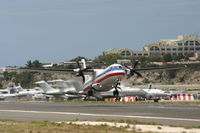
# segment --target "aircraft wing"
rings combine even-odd
[[[188,67],[186,65],[184,66],[177,66],[179,67],[175,66],[177,67],[173,66],[160,67],[156,67],[142,68],[134,68],[134,71],[141,71],[154,70],[160,70],[167,69],[165,70],[176,69],[180,69]]]
[[[29,71],[43,71],[46,72],[44,71],[49,72],[76,72],[76,69],[64,69],[50,68],[41,68],[27,67],[23,67],[19,68],[20,70]],[[89,69],[85,70],[85,72],[94,72],[94,70],[92,69]]]
[[[186,65],[184,66],[170,66],[160,67],[156,67],[142,68],[136,68],[136,66],[138,63],[137,61],[133,68],[131,68],[127,66],[124,66],[127,68],[128,72],[127,75],[129,76],[127,78],[129,79],[131,77],[135,74],[139,76],[139,77],[143,77],[142,76],[139,72],[140,71],[146,71],[161,70],[168,70],[172,69],[170,70],[175,69],[182,69],[188,67]]]

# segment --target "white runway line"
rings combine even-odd
[[[127,118],[133,118],[148,119],[166,120],[184,121],[193,121],[200,122],[200,119],[194,119],[180,118],[176,118],[164,117],[160,117],[144,116],[140,116],[124,115],[120,115],[104,114],[96,114],[84,113],[80,113],[64,112],[55,112],[39,111],[33,111],[17,110],[0,110],[0,112],[18,113],[27,113],[42,114],[51,114],[66,115],[70,115],[85,116],[101,117],[112,117]]]

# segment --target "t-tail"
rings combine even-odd
[[[18,83],[18,86],[13,87],[19,92],[24,90],[21,85],[22,84]]]

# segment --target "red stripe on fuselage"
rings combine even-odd
[[[91,84],[98,83],[99,83],[108,78],[113,76],[122,75],[124,76],[126,74],[122,72],[117,72],[119,73],[112,73],[108,75],[107,75],[104,77],[93,83]],[[83,89],[83,91],[85,91],[89,90],[91,85],[89,85],[89,86]]]

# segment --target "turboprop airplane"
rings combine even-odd
[[[80,65],[78,61],[77,63],[79,67],[80,68],[73,70],[78,73],[75,75],[80,76],[82,76],[83,81],[82,92],[87,95],[90,96],[95,96],[95,93],[102,92],[104,92],[112,90],[114,88],[113,92],[113,96],[119,97],[119,90],[121,90],[120,86],[119,88],[120,82],[126,75],[128,79],[129,78],[135,75],[135,74],[139,76],[139,77],[143,77],[142,76],[139,72],[140,71],[157,70],[166,69],[175,69],[184,68],[187,66],[179,67],[169,67],[171,66],[165,67],[160,67],[142,68],[136,68],[138,64],[138,61],[136,61],[136,62],[132,68],[125,66],[125,67],[119,64],[113,64],[109,66],[105,69],[91,69],[87,67],[86,66],[85,60],[81,60],[82,64],[83,64],[82,67]],[[92,76],[91,76],[86,79],[84,72],[91,72],[93,73]]]
[[[76,76],[81,76],[83,81],[83,83],[81,87],[82,91],[78,92],[81,94],[84,94],[88,96],[95,96],[95,93],[109,91],[113,89],[114,87],[113,94],[114,96],[118,97],[119,95],[119,89],[122,89],[118,86],[120,85],[120,81],[127,76],[128,79],[136,74],[140,77],[142,77],[142,75],[138,72],[143,71],[155,70],[170,69],[178,69],[186,67],[171,67],[169,66],[165,67],[161,67],[141,68],[136,68],[138,64],[138,61],[136,61],[136,62],[132,68],[131,68],[127,66],[123,66],[119,64],[113,64],[109,66],[105,69],[92,69],[88,67],[86,67],[86,63],[84,59],[81,60],[82,65],[81,66],[79,62],[77,62],[78,68],[76,69],[59,69],[35,68],[20,68],[25,70],[42,71],[60,71],[75,72],[76,74]],[[92,74],[91,76],[87,77],[85,76],[84,72],[91,72]]]

